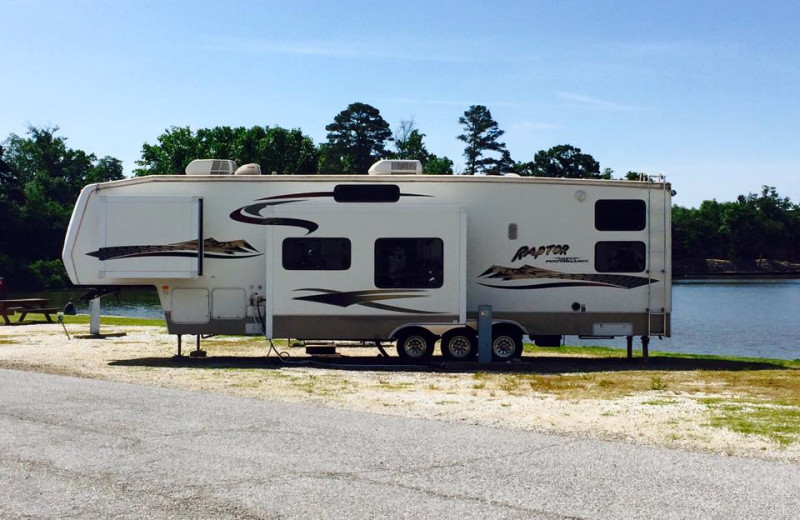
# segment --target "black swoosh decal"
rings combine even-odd
[[[319,228],[318,224],[311,221],[293,218],[262,217],[259,212],[271,204],[269,203],[257,203],[237,209],[230,214],[230,218],[236,221],[244,223],[262,225],[274,225],[299,227],[305,229],[308,235]]]
[[[651,283],[655,283],[659,281],[642,276],[600,273],[568,273],[535,267],[526,264],[519,267],[508,267],[497,265],[493,265],[480,274],[477,278],[494,279],[505,281],[540,279],[549,279],[572,280],[585,283],[576,285],[588,285],[627,288],[629,289],[639,287]],[[482,284],[487,286],[501,288],[528,288],[545,287],[545,285],[527,286],[506,286]]]
[[[426,291],[410,289],[406,290],[367,290],[342,292],[318,288],[302,288],[295,291],[316,291],[320,294],[297,297],[293,300],[308,301],[342,307],[358,305],[371,308],[396,312],[419,314],[442,314],[434,311],[425,311],[377,303],[375,302],[383,300],[427,297]]]
[[[601,283],[581,282],[560,282],[515,286],[509,286],[493,285],[480,282],[476,282],[480,285],[493,288],[506,289],[513,289],[517,290],[522,289],[540,289],[551,288],[574,287],[580,286],[591,287],[625,288],[625,286]]]
[[[198,257],[198,240],[191,240],[183,242],[168,244],[157,244],[102,247],[95,251],[86,254],[95,257],[102,261],[113,259],[143,257]],[[219,241],[212,238],[203,240],[204,258],[222,258],[229,259],[251,258],[262,254],[245,240]]]

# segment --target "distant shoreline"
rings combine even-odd
[[[750,260],[734,261],[718,259],[682,259],[673,261],[673,278],[678,279],[711,279],[718,278],[722,279],[739,278],[765,279],[770,278],[800,278],[800,263],[762,259],[758,260]]]
[[[800,278],[800,271],[796,272],[737,272],[715,273],[707,273],[703,274],[695,273],[688,274],[680,273],[673,274],[673,280],[694,280],[733,279],[741,278],[744,279],[796,279]]]

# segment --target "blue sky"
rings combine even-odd
[[[800,203],[800,2],[675,1],[671,2],[538,1],[268,2],[79,2],[0,0],[0,63],[4,72],[0,87],[0,138],[24,133],[27,125],[58,125],[73,147],[122,159],[130,172],[144,142],[153,142],[168,126],[275,125],[300,128],[317,142],[325,140],[325,125],[352,101],[374,104],[394,129],[402,119],[415,118],[430,151],[464,164],[457,120],[470,104],[485,104],[506,134],[504,138],[514,160],[529,161],[538,150],[565,143],[577,146],[620,175],[629,170],[664,173],[678,192],[675,203],[694,207],[704,199],[731,200],[741,193],[757,192],[764,183]]]

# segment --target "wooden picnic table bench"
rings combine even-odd
[[[22,323],[27,314],[43,314],[48,322],[52,323],[51,315],[56,313],[60,310],[56,308],[49,308],[45,307],[51,300],[44,298],[25,298],[23,299],[10,299],[0,300],[0,313],[7,325],[12,324],[8,316],[13,316],[16,312],[20,312],[20,317],[17,323]]]
[[[37,308],[33,309],[24,309],[20,310],[20,316],[17,323],[21,323],[28,314],[43,314],[49,323],[53,323],[51,316],[52,314],[56,314],[61,310],[57,308]]]

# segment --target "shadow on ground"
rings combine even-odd
[[[175,368],[221,369],[276,369],[299,366],[332,370],[359,371],[386,371],[468,373],[481,372],[534,373],[538,374],[643,371],[694,371],[799,370],[795,368],[770,363],[719,359],[661,357],[655,354],[646,363],[643,359],[570,357],[562,356],[523,356],[519,362],[481,364],[474,362],[454,362],[435,356],[429,362],[415,364],[401,358],[366,356],[331,356],[293,357],[283,360],[274,357],[235,357],[225,356],[200,358],[180,357],[154,357],[111,361],[110,366],[125,366]]]

